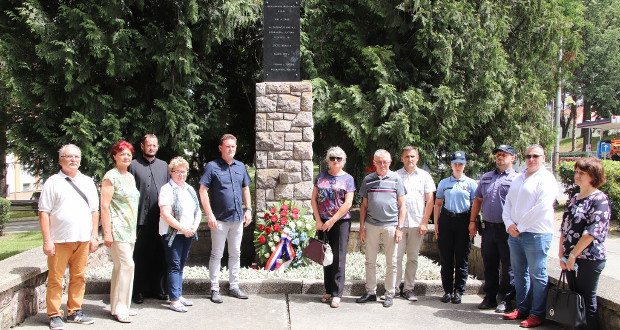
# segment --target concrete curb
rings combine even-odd
[[[308,280],[298,279],[294,280],[276,279],[256,279],[254,280],[242,280],[240,286],[245,291],[249,294],[314,294],[318,295],[324,293],[323,280]],[[183,293],[187,295],[210,295],[210,282],[206,279],[186,279],[183,285]],[[416,282],[414,291],[417,296],[440,295],[444,293],[440,280],[422,280]],[[110,288],[110,284],[109,280],[88,280],[86,287],[86,294],[109,294]],[[357,296],[366,293],[365,282],[360,280],[354,281],[347,281],[342,295],[349,296]],[[482,281],[478,280],[468,279],[465,295],[475,295],[483,292],[483,288]],[[229,284],[227,280],[220,280],[220,286],[222,294],[228,294],[228,290]],[[384,282],[378,282],[377,289],[378,294],[384,293]]]

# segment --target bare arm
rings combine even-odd
[[[439,234],[439,220],[441,211],[444,201],[444,199],[437,198],[435,201],[434,210],[434,219],[435,231],[435,235],[436,239],[438,238]]]
[[[208,223],[209,228],[214,229],[218,228],[217,227],[217,222],[210,205],[210,201],[208,193],[208,188],[205,186],[201,185],[199,190],[200,200],[207,217]]]
[[[54,243],[51,238],[49,222],[50,220],[50,215],[48,212],[40,211],[39,214],[39,222],[43,239],[43,251],[45,255],[50,256],[55,256],[55,247]]]
[[[402,195],[398,197],[398,209],[399,207],[398,223],[396,231],[395,232],[395,242],[398,243],[402,240],[402,231],[398,228],[402,228],[406,214],[405,195]]]
[[[476,236],[476,219],[478,215],[480,212],[483,199],[479,197],[476,197],[472,203],[470,219],[469,227],[469,231],[470,239]]]
[[[90,252],[94,252],[99,246],[98,234],[99,216],[99,212],[97,211],[93,211],[92,213],[91,211],[92,219],[92,226],[90,244]]]
[[[114,192],[114,188],[110,180],[107,179],[103,181],[101,189],[101,198],[100,196],[101,204],[100,208],[101,212],[101,220],[103,232],[104,244],[106,247],[110,247],[113,242],[113,237],[111,231],[110,203]]]
[[[160,215],[169,226],[176,229],[186,237],[190,237],[194,235],[194,232],[189,228],[183,227],[179,221],[172,215],[172,207],[169,205],[160,205]]]
[[[576,257],[580,255],[583,251],[586,248],[593,242],[594,238],[594,237],[589,234],[585,233],[584,233],[575,246],[571,252],[572,255],[569,255],[568,259],[566,263],[566,268],[569,270],[573,270],[576,261]]]
[[[425,205],[424,214],[420,225],[418,228],[418,235],[422,236],[426,234],[427,232],[427,228],[429,220],[433,210],[433,201],[434,197],[432,192],[428,193],[425,193],[425,200],[426,198]]]
[[[318,190],[315,185],[313,189],[311,200],[311,204],[315,221],[315,228],[318,232],[318,230],[322,230],[323,224],[322,220],[321,220],[318,208],[318,204],[317,200],[318,196]]]
[[[360,228],[359,232],[360,238],[360,242],[364,243],[365,241],[365,219],[367,214],[368,200],[366,197],[363,197],[362,202],[360,208]]]
[[[247,208],[251,208],[251,196],[249,186],[246,186],[242,188],[242,192],[244,203],[246,207]],[[252,219],[252,211],[246,209],[244,213],[244,227],[246,227],[251,223]]]

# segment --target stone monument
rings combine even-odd
[[[256,161],[256,210],[259,215],[272,204],[284,200],[294,200],[309,208],[313,185],[313,153],[312,144],[314,140],[312,108],[312,85],[308,82],[300,82],[299,69],[299,1],[285,0],[265,0],[264,15],[265,29],[264,50],[265,70],[265,82],[256,84]]]

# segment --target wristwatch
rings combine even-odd
[[[401,227],[397,226],[396,229],[402,232],[403,231],[403,227]]]
[[[246,209],[244,210],[252,212],[253,211],[251,207],[246,207]]]

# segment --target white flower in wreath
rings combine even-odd
[[[306,228],[307,230],[311,230],[312,229],[312,225],[310,224],[306,224]]]
[[[270,257],[270,253],[266,253],[265,252],[264,257],[268,259]]]
[[[272,246],[271,248],[271,252],[274,252],[276,248],[274,247],[276,246]]]
[[[275,236],[273,239],[274,242],[279,242],[280,241],[280,237],[279,236]]]
[[[271,241],[267,244],[272,248],[274,248],[274,242]]]
[[[295,229],[296,227],[296,223],[292,221],[287,224],[289,225],[291,229]]]
[[[302,227],[303,226],[303,222],[300,220],[299,219],[296,223],[298,227]]]
[[[286,227],[282,230],[284,233],[288,233],[286,234],[290,233],[290,228]]]

